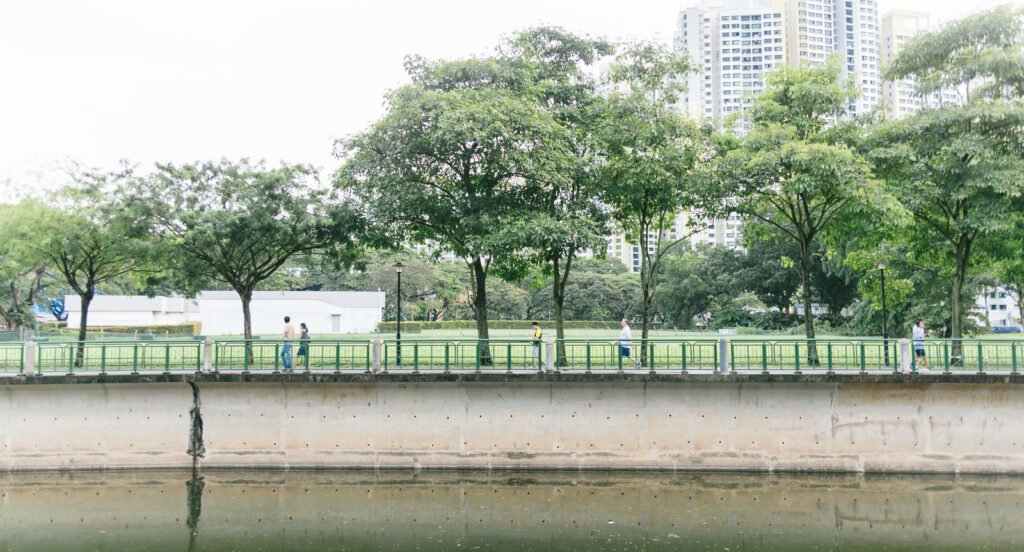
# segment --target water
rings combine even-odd
[[[619,551],[702,550],[729,551],[1024,550],[1024,478],[1003,477],[526,472],[213,471],[194,481],[189,472],[85,472],[0,475],[0,551],[418,551]]]

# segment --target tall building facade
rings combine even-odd
[[[881,70],[882,58],[880,42],[880,21],[877,0],[834,0],[835,49],[842,53],[845,74],[852,75],[861,94],[851,102],[847,109],[847,116],[852,117],[869,113],[882,102],[882,89]]]
[[[686,78],[687,90],[679,105],[680,110],[695,118],[725,120],[748,109],[754,96],[762,90],[768,73],[783,63],[793,67],[823,63],[836,53],[840,55],[844,72],[853,77],[861,93],[849,106],[848,115],[853,116],[867,113],[882,102],[880,23],[877,0],[700,0],[698,4],[680,11],[674,36],[674,48],[688,54],[697,70]],[[734,123],[740,132],[743,124]]]
[[[892,62],[908,40],[919,32],[927,28],[929,24],[929,18],[928,13],[903,10],[892,10],[884,15],[881,19],[881,55],[883,63],[887,65]],[[908,79],[892,82],[885,82],[883,86],[883,100],[887,116],[891,118],[903,118],[917,111],[922,106],[922,100],[914,94],[914,83]]]

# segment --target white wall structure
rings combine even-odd
[[[383,292],[293,291],[256,291],[250,307],[253,334],[273,334],[281,332],[284,324],[283,317],[288,315],[297,329],[300,322],[305,322],[314,336],[320,334],[363,333],[376,331],[377,325],[382,319],[385,297]],[[236,293],[227,291],[208,291],[198,294],[202,332],[207,335],[228,335],[241,334],[243,326],[241,303]]]
[[[313,335],[374,332],[382,318],[385,301],[384,292],[290,291],[255,291],[250,307],[253,334],[274,334],[283,331],[283,316],[290,316],[294,325],[305,322]],[[203,335],[239,335],[243,333],[243,318],[240,298],[234,291],[204,291],[194,299],[175,297],[114,296],[106,295],[97,296],[90,305],[88,321],[89,326],[142,326],[185,323],[195,321],[201,322]],[[81,305],[79,296],[68,295],[65,299],[69,328],[77,328],[80,321]]]

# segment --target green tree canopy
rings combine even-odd
[[[786,236],[798,245],[803,305],[814,304],[812,281],[813,241],[838,227],[842,217],[871,205],[882,203],[880,190],[870,177],[868,166],[861,156],[837,138],[843,127],[828,127],[829,122],[842,115],[849,100],[856,92],[852,83],[842,78],[837,59],[833,58],[828,64],[813,68],[781,68],[769,76],[766,90],[757,97],[750,112],[753,128],[750,133],[729,146],[730,150],[718,159],[715,177],[717,188],[712,198],[732,198],[727,204],[713,203],[709,208],[741,213],[760,223],[757,227],[772,235]],[[806,337],[815,338],[811,308],[804,308]],[[817,364],[816,348],[811,340],[808,349],[808,363]]]
[[[685,58],[657,45],[642,43],[628,46],[618,55],[608,75],[609,82],[626,90],[611,93],[605,105],[598,131],[604,148],[601,167],[601,197],[616,225],[623,230],[629,242],[637,244],[641,258],[640,274],[642,325],[642,339],[646,340],[649,334],[652,302],[657,283],[658,266],[664,254],[687,236],[684,228],[675,228],[675,239],[669,239],[678,212],[698,204],[701,190],[697,183],[698,169],[707,156],[710,131],[683,118],[668,105],[676,99],[678,82],[690,68]],[[641,362],[646,364],[646,346],[641,346]]]
[[[316,251],[338,267],[354,261],[358,245],[359,216],[344,203],[332,201],[328,190],[318,185],[312,168],[300,165],[283,165],[273,169],[244,159],[238,162],[224,160],[181,165],[159,164],[152,175],[134,181],[123,190],[131,213],[161,243],[165,261],[173,268],[179,287],[190,293],[198,292],[213,282],[222,282],[238,293],[241,298],[245,339],[252,339],[250,305],[253,291],[293,256]]]
[[[530,216],[538,188],[538,176],[553,172],[547,168],[561,157],[562,134],[553,116],[531,98],[504,87],[508,75],[500,63],[491,58],[432,63],[415,59],[406,65],[414,83],[388,94],[386,115],[362,133],[340,143],[340,154],[345,163],[336,176],[337,187],[361,199],[371,222],[396,244],[432,242],[464,259],[469,270],[479,339],[488,339],[487,278],[492,269],[513,280],[525,274],[529,264],[520,240],[503,229]],[[481,347],[481,362],[490,363],[489,348]]]
[[[915,39],[897,58],[887,73],[888,78],[915,77],[920,94],[951,87],[966,91],[965,104],[922,109],[907,119],[885,122],[874,128],[866,143],[875,171],[912,216],[911,224],[891,224],[881,229],[878,249],[903,252],[891,261],[910,265],[948,284],[949,336],[961,338],[967,310],[964,299],[965,285],[977,273],[976,258],[985,251],[1007,250],[998,243],[1014,237],[1013,216],[1021,210],[1021,197],[1024,193],[1024,131],[1024,107],[1020,99],[1020,68],[1024,63],[1021,11],[1003,8],[975,15]],[[1019,250],[1011,253],[1019,259]]]

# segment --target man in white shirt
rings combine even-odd
[[[622,327],[619,338],[617,342],[620,348],[620,357],[630,358],[631,354],[631,331],[627,319],[623,318],[621,321],[621,327]],[[640,367],[640,362],[638,358],[635,363],[638,370]]]
[[[913,348],[915,355],[915,363],[917,371],[927,370],[927,362],[925,350],[925,344],[924,340],[926,336],[923,319],[918,319],[912,329]]]
[[[295,334],[294,326],[290,322],[290,317],[285,315],[284,320],[285,324],[282,336],[283,343],[280,355],[282,362],[285,371],[293,371],[292,358],[292,340],[294,340]]]

